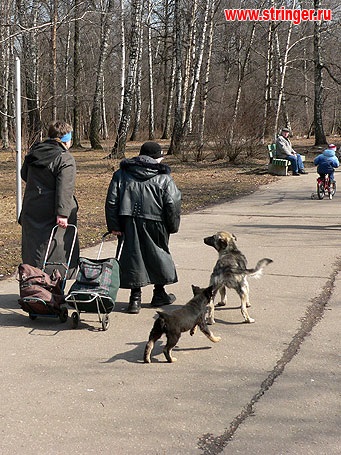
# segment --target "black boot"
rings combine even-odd
[[[141,306],[141,288],[132,288],[131,291],[128,308],[127,307],[127,312],[131,314],[137,314],[140,312]]]
[[[166,305],[172,304],[176,299],[175,295],[171,293],[167,294],[163,286],[157,285],[154,286],[152,302],[149,304],[153,307],[160,307]]]

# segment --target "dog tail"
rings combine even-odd
[[[246,269],[247,275],[251,276],[255,278],[259,278],[262,276],[263,272],[263,268],[269,264],[273,262],[274,261],[268,258],[263,258],[257,262],[256,267],[252,269]]]

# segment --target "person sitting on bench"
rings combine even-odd
[[[291,162],[292,170],[292,175],[297,176],[301,174],[308,174],[305,170],[301,155],[295,152],[295,151],[292,147],[291,143],[289,139],[290,130],[287,128],[282,128],[280,133],[277,138],[276,145],[276,158],[285,159]]]

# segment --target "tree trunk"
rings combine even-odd
[[[228,140],[229,144],[233,144],[235,126],[236,124],[239,108],[240,99],[242,90],[242,85],[244,81],[245,73],[247,65],[248,64],[255,34],[255,30],[256,22],[252,22],[252,28],[248,46],[247,48],[245,57],[243,62],[240,66],[236,96],[235,97],[234,108],[231,122],[229,135]]]
[[[57,29],[58,11],[57,0],[53,0],[52,9],[52,13],[51,11],[52,16],[51,37],[51,94],[51,117],[54,122],[57,118]]]
[[[80,10],[81,0],[75,0],[74,19],[74,64],[73,87],[74,104],[73,107],[73,148],[81,148],[80,121],[80,79],[81,67],[80,44],[80,20],[78,17]]]
[[[142,65],[143,43],[143,27],[141,27],[140,39],[139,46],[138,54],[137,71],[135,89],[135,115],[133,128],[132,133],[130,139],[131,141],[135,141],[140,128],[141,114],[142,104],[141,93],[142,71]]]
[[[213,40],[214,30],[214,20],[215,4],[215,0],[212,0],[209,17],[209,27],[207,35],[208,36],[207,45],[207,54],[206,65],[204,73],[204,80],[202,90],[202,96],[200,110],[200,114],[198,132],[198,153],[197,158],[199,161],[202,157],[202,153],[204,145],[204,136],[205,124],[208,93],[210,71],[212,51]]]
[[[178,154],[180,150],[180,141],[182,134],[182,116],[183,110],[182,87],[182,34],[181,11],[181,0],[175,0],[174,5],[174,32],[175,54],[175,76],[176,98],[176,102],[173,129],[170,146],[167,154]]]
[[[260,139],[260,143],[264,144],[265,140],[265,136],[267,135],[268,131],[268,114],[270,109],[271,91],[271,79],[273,67],[273,48],[274,24],[271,20],[268,27],[267,42],[267,52],[266,73],[265,82],[264,101],[263,122],[262,131]]]
[[[132,17],[131,26],[130,47],[128,69],[127,76],[127,80],[125,84],[124,100],[123,104],[122,113],[115,142],[109,157],[115,156],[116,157],[124,157],[128,131],[130,123],[133,99],[134,87],[136,80],[137,65],[139,52],[139,45],[141,29],[142,11],[142,0],[132,0],[131,19]]]
[[[280,52],[279,45],[276,47],[278,55],[280,67],[280,77],[279,82],[277,103],[277,107],[274,125],[273,135],[276,137],[279,126],[278,127],[279,119],[280,111],[281,111],[284,89],[288,58],[290,47],[290,42],[293,26],[293,22],[290,22],[286,41],[286,45],[283,58],[281,57]],[[278,44],[278,32],[276,29],[276,38]],[[289,127],[289,125],[285,125],[283,126]]]
[[[0,47],[0,57],[1,61],[0,65],[1,75],[1,85],[3,88],[3,95],[0,99],[0,108],[1,114],[0,121],[1,129],[0,134],[2,145],[2,149],[6,151],[10,147],[8,127],[9,107],[10,62],[10,57],[11,41],[9,38],[9,28],[4,27],[0,29],[0,41],[3,43]],[[7,20],[7,15],[2,19]]]
[[[322,145],[327,143],[326,137],[324,132],[323,123],[322,113],[323,109],[323,79],[322,75],[323,67],[322,59],[321,40],[321,23],[315,20],[314,27],[314,80],[315,86],[314,95],[314,118],[315,140],[315,146]],[[315,11],[321,8],[321,0],[314,0],[314,5]]]
[[[152,4],[152,0],[148,0],[148,58],[149,80],[149,140],[154,140],[155,136],[154,105],[154,93],[153,72],[153,68],[152,45],[152,33],[151,26]]]
[[[17,0],[19,22],[28,29],[32,28],[32,31],[23,34],[22,43],[23,50],[22,55],[22,66],[24,69],[28,116],[28,148],[35,142],[41,140],[42,136],[42,127],[41,118],[38,85],[39,73],[37,35],[34,30],[37,24],[38,5],[39,1],[35,0],[32,3],[31,7],[27,12],[27,7],[22,0]]]
[[[110,17],[114,5],[114,1],[110,0],[104,13],[101,20],[101,40],[99,56],[96,75],[96,83],[93,101],[93,105],[91,114],[90,129],[89,137],[92,149],[97,150],[102,150],[103,148],[100,142],[100,138],[99,133],[101,125],[102,115],[101,108],[104,73],[104,66],[108,50],[108,37],[111,30],[110,23]]]

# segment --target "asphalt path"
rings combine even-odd
[[[228,306],[216,308],[216,323],[211,330],[223,339],[214,345],[199,330],[194,336],[184,333],[173,352],[178,362],[167,364],[162,353],[164,337],[156,343],[151,364],[143,364],[143,352],[156,312],[150,305],[152,286],[143,289],[143,307],[139,315],[126,314],[128,291],[119,290],[114,311],[110,315],[110,327],[103,332],[95,314],[84,313],[77,329],[72,329],[70,317],[64,325],[57,319],[39,318],[32,322],[18,305],[18,284],[14,277],[0,282],[1,364],[1,441],[1,455],[48,455],[81,454],[158,455],[233,454],[294,455],[299,454],[328,455],[341,454],[340,363],[340,292],[341,288],[339,251],[341,227],[340,210],[341,191],[331,200],[310,199],[315,187],[316,175],[313,171],[307,175],[298,177],[283,177],[248,196],[183,216],[179,233],[171,236],[171,249],[177,268],[180,282],[167,288],[178,296],[176,302],[166,309],[177,308],[191,299],[191,284],[207,286],[217,253],[203,243],[203,238],[220,230],[234,232],[251,268],[264,256],[274,259],[260,280],[250,279],[251,301],[250,316],[257,321],[253,324],[243,323],[237,294],[230,290]],[[105,242],[103,254],[112,257],[116,242]],[[98,246],[82,251],[86,257],[96,257]]]

